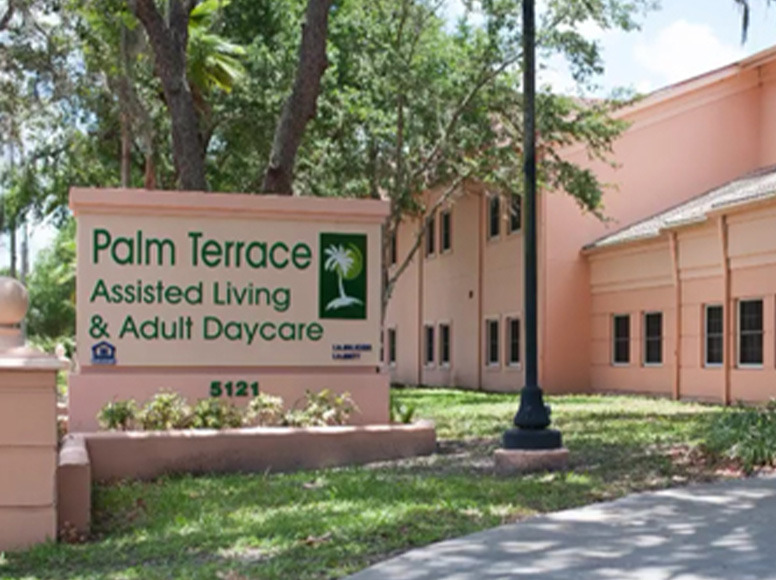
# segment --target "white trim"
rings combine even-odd
[[[715,369],[724,367],[725,353],[724,345],[725,327],[725,318],[724,303],[709,303],[703,305],[703,314],[702,321],[703,329],[702,333],[703,349],[703,368]],[[717,307],[722,309],[722,323],[723,327],[721,336],[722,340],[722,362],[718,363],[709,363],[708,358],[708,340],[709,336],[708,327],[708,312],[709,308],[717,308]]]
[[[756,370],[764,368],[765,349],[764,339],[765,329],[765,322],[764,318],[765,312],[765,302],[763,297],[752,297],[748,298],[736,298],[736,369],[745,369]],[[763,343],[763,347],[762,351],[763,357],[763,362],[759,363],[741,363],[741,305],[745,302],[755,302],[757,301],[761,302],[763,307],[763,312],[761,336]]]
[[[642,366],[646,368],[659,368],[664,366],[664,358],[663,354],[664,348],[664,315],[662,311],[642,311]],[[648,342],[646,317],[649,315],[655,315],[660,314],[661,325],[660,342],[660,362],[647,362],[647,352]]]
[[[611,316],[611,324],[610,322],[611,333],[610,346],[611,350],[610,361],[612,366],[619,367],[627,367],[632,364],[631,355],[631,313],[613,313]],[[619,317],[627,317],[629,322],[628,329],[628,362],[618,362],[615,360],[616,354],[616,319]]]

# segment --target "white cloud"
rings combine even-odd
[[[679,19],[665,27],[652,39],[637,43],[634,49],[634,57],[637,62],[667,83],[673,83],[693,77],[738,60],[744,56],[744,52],[740,47],[722,42],[716,35],[710,26]]]

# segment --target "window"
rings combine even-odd
[[[706,366],[714,366],[723,364],[724,356],[724,348],[723,344],[724,328],[723,309],[722,305],[708,305],[705,309],[705,362]]]
[[[507,363],[511,366],[517,366],[520,362],[520,320],[516,318],[507,318]]]
[[[451,210],[446,210],[441,213],[440,235],[441,239],[440,241],[441,251],[443,252],[451,250],[452,234],[451,229],[452,225],[451,214]]]
[[[426,256],[432,256],[435,252],[435,239],[436,235],[435,218],[433,214],[427,218],[426,241]]]
[[[510,234],[520,230],[522,225],[522,197],[515,195],[511,199],[509,227]]]
[[[396,365],[396,328],[389,328],[387,331],[387,340],[388,362],[389,365]]]
[[[435,340],[434,331],[434,326],[426,325],[425,328],[425,361],[424,361],[427,366],[430,366],[434,364],[434,338]]]
[[[392,232],[390,240],[389,257],[389,265],[395,265],[397,262],[397,236],[396,232]]]
[[[644,365],[661,365],[663,361],[662,357],[663,327],[663,320],[661,312],[644,313]]]
[[[759,299],[757,300],[743,300],[739,302],[739,346],[738,350],[739,358],[739,365],[745,366],[750,365],[758,366],[763,364],[763,301]]]
[[[500,236],[500,222],[501,218],[500,211],[500,198],[497,196],[492,196],[489,201],[489,213],[488,236],[490,238],[494,238]]]
[[[488,366],[498,366],[500,361],[499,350],[499,320],[486,320],[486,360]]]
[[[615,315],[613,318],[613,363],[617,365],[623,364],[629,364],[630,360],[630,315]]]
[[[451,342],[450,324],[439,324],[439,361],[441,366],[449,366],[450,362]]]

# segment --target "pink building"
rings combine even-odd
[[[720,401],[761,400],[776,395],[776,59],[776,47],[742,61],[654,93],[620,115],[632,124],[615,146],[616,170],[600,162],[593,165],[601,181],[617,185],[604,198],[608,224],[581,213],[573,199],[563,194],[539,195],[540,381],[548,393],[612,391],[649,393]],[[453,202],[433,215],[433,233],[399,282],[386,315],[386,357],[394,382],[453,386],[496,391],[516,391],[522,387],[522,237],[519,215],[477,184],[467,183]],[[399,258],[410,246],[418,224],[408,221],[398,234],[397,247]],[[580,164],[591,164],[582,148],[567,151],[566,157]],[[430,191],[429,202],[440,192]]]

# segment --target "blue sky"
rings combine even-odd
[[[599,40],[602,46],[606,69],[600,81],[602,94],[618,87],[629,87],[643,94],[719,67],[759,51],[776,43],[776,4],[768,8],[766,0],[752,0],[752,18],[748,42],[742,47],[740,33],[741,13],[731,0],[662,0],[662,8],[645,16],[641,31],[628,33],[604,31],[592,26],[584,28],[586,34]],[[543,81],[562,91],[574,91],[573,84],[562,63],[554,62],[542,76]],[[31,247],[33,256],[50,241],[53,233],[51,227],[31,226]],[[448,13],[452,20],[464,10],[459,0],[449,0]],[[0,239],[0,264],[7,265],[7,239]]]

